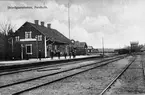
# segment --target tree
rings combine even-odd
[[[13,54],[13,49],[12,51],[13,45],[14,33],[13,28],[14,30],[14,27],[11,23],[10,21],[6,20],[0,23],[0,30],[1,40],[3,40],[3,43],[0,43],[1,44],[3,44],[4,48],[4,55],[3,55],[5,59],[9,59],[12,58]]]

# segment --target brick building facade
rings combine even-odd
[[[5,53],[5,43],[4,38],[2,34],[0,34],[0,60],[3,59],[4,59]]]
[[[67,47],[70,43],[71,45],[71,41],[66,37],[62,34],[56,30],[51,28],[51,25],[49,24],[48,23],[46,28],[44,25],[44,22],[41,22],[40,26],[38,20],[35,20],[35,23],[25,22],[15,33],[15,43],[14,47],[15,55],[16,58],[20,58],[23,59],[27,57],[31,58],[35,58],[38,57],[38,52],[41,51],[41,56],[44,57],[50,57],[50,51],[53,50],[60,50],[62,52],[66,51],[67,53],[68,51]]]

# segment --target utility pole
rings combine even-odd
[[[14,42],[12,37],[12,59],[14,59]]]
[[[69,40],[70,38],[70,12],[69,8],[70,6],[68,1],[68,24],[69,36]]]
[[[102,44],[103,56],[104,58],[104,40],[102,36]]]
[[[14,58],[14,53],[13,55],[14,51],[14,44],[13,37],[11,37],[8,39],[8,43],[12,44],[11,45],[12,58],[13,60]]]
[[[68,26],[69,34],[69,38],[71,41],[70,34],[70,8],[69,10],[70,6],[69,1],[68,3]],[[69,46],[69,54],[71,50],[71,43]]]

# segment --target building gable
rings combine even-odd
[[[86,42],[81,42],[77,41],[74,43],[74,47],[85,48],[87,48],[87,46]]]
[[[23,41],[25,40],[28,41],[26,40],[30,41],[36,41],[36,34],[38,36],[39,35],[43,35],[44,38],[44,34],[43,34],[31,25],[30,23],[26,22],[15,32],[15,37],[19,36],[19,39]],[[25,34],[29,34],[27,33],[31,32],[31,38],[27,38],[27,40],[26,37],[27,35]]]

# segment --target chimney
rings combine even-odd
[[[51,24],[47,24],[47,28],[51,28]]]
[[[39,20],[34,20],[34,23],[38,25],[39,25]]]
[[[41,26],[44,26],[44,21],[41,21]]]

